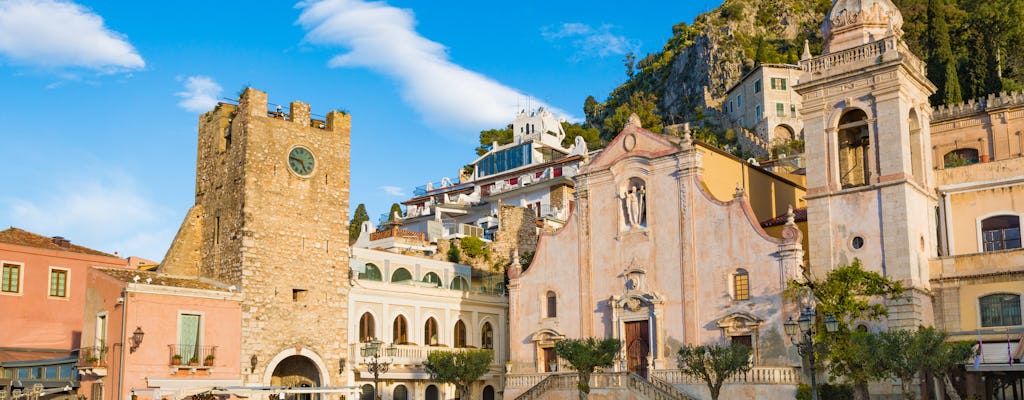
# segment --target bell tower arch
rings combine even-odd
[[[927,294],[928,284],[927,259],[935,253],[935,205],[931,161],[928,157],[930,108],[927,98],[936,90],[925,74],[924,63],[910,52],[902,40],[902,16],[890,0],[836,0],[822,25],[825,53],[817,57],[806,56],[799,64],[804,73],[795,89],[802,96],[807,160],[807,196],[810,242],[810,271],[818,280],[833,268],[859,259],[866,268],[903,282],[910,290],[908,300],[890,304],[890,326],[911,327],[932,322],[931,301]]]

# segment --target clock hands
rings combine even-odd
[[[298,162],[302,165],[302,169],[305,170],[307,169],[305,162],[301,159],[294,157],[289,157],[290,160],[293,160]]]

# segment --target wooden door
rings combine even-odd
[[[650,353],[649,332],[649,321],[625,322],[626,342],[627,369],[646,379],[648,371],[648,358]]]

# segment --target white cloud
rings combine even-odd
[[[576,50],[573,59],[594,58],[601,58],[625,54],[638,48],[639,44],[622,36],[611,33],[612,25],[603,25],[598,28],[594,28],[588,25],[580,23],[562,23],[559,27],[549,26],[542,28],[541,35],[545,38],[552,41],[569,40]]]
[[[380,189],[385,193],[391,196],[400,197],[405,197],[406,193],[402,187],[394,186],[381,186]]]
[[[11,225],[47,236],[65,236],[74,243],[106,252],[118,251],[121,256],[137,255],[156,260],[161,260],[176,230],[176,222],[170,219],[171,214],[140,194],[135,182],[125,174],[108,173],[108,175],[79,180],[72,183],[55,184],[47,197],[35,199],[19,198],[9,198],[0,200],[7,212],[7,217]]]
[[[222,91],[222,87],[211,78],[204,76],[190,76],[185,81],[185,91],[175,93],[175,95],[183,99],[177,105],[186,110],[192,112],[204,112],[213,108],[217,103]]]
[[[109,30],[101,17],[90,10],[73,2],[49,0],[0,0],[0,53],[8,58],[12,63],[48,67],[82,67],[103,72],[112,72],[143,68],[146,64],[132,45],[125,40],[122,34]]]
[[[510,122],[520,105],[529,102],[540,105],[544,103],[476,72],[468,70],[450,61],[445,46],[421,36],[415,31],[415,18],[412,11],[389,6],[381,2],[369,2],[361,0],[326,0],[317,2],[305,2],[298,4],[303,10],[297,22],[308,32],[303,40],[310,43],[346,47],[350,52],[333,57],[328,65],[332,67],[367,67],[398,80],[404,100],[417,110],[428,123],[437,126],[462,129],[474,134],[461,139],[476,141],[476,131],[503,126]],[[548,106],[553,113],[571,118],[563,111]]]

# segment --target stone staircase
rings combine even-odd
[[[591,389],[625,390],[643,399],[650,400],[695,400],[690,396],[677,389],[671,384],[658,378],[651,377],[651,380],[647,380],[631,372],[618,372],[614,373],[594,373],[591,378]],[[552,391],[575,391],[578,383],[578,377],[575,373],[550,375],[517,397],[516,400],[540,400]]]

